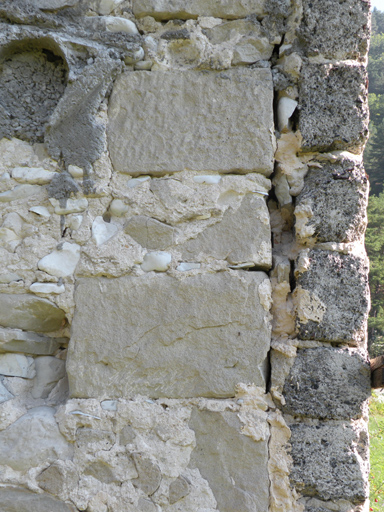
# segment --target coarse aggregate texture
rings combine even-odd
[[[182,171],[186,169],[209,172],[259,172],[267,176],[272,172],[274,147],[271,72],[265,69],[220,72],[156,72],[124,73],[116,81],[109,106],[108,140],[112,164],[116,170],[136,176],[142,174],[160,175]]]
[[[0,498],[3,512],[75,512],[76,509],[72,505],[68,505],[47,494],[37,494],[21,487],[20,488],[8,486],[0,488]]]
[[[303,150],[314,151],[347,150],[358,153],[367,140],[368,132],[367,77],[365,66],[362,64],[348,63],[310,64],[303,66],[300,82],[299,111],[299,128],[303,138],[302,145]]]
[[[324,347],[312,348],[314,349],[299,350],[289,374],[286,379],[283,392],[285,400],[283,411],[293,416],[301,416],[313,418],[334,420],[341,419],[357,418],[362,417],[364,402],[370,395],[370,370],[368,362],[362,353],[352,349],[341,349]]]
[[[126,277],[113,280],[101,279],[79,279],[75,298],[76,306],[81,313],[74,318],[67,368],[72,397],[116,398],[120,396],[131,397],[138,393],[150,396],[179,398],[201,396],[223,398],[233,396],[236,382],[253,382],[259,386],[265,386],[267,375],[267,357],[270,341],[270,330],[264,307],[260,304],[259,287],[266,278],[266,273],[233,271],[206,275],[199,274],[181,279],[152,273],[139,277]]]
[[[352,0],[347,7],[345,3],[335,2],[331,0],[322,0],[314,2],[310,0],[303,0],[303,15],[299,31],[299,39],[304,43],[306,55],[311,58],[321,56],[328,59],[349,60],[347,59],[365,60],[368,49],[369,33],[369,3],[365,0]]]
[[[0,107],[0,137],[17,137],[22,140],[34,142],[42,142],[44,138],[45,127],[51,115],[64,92],[66,85],[66,79],[67,71],[66,66],[62,59],[49,50],[42,50],[38,51],[14,53],[1,63],[0,70],[0,94],[1,98]]]
[[[308,268],[298,275],[296,293],[298,315],[297,326],[300,339],[324,341],[338,343],[347,343],[351,345],[364,345],[369,304],[368,269],[368,263],[366,258],[334,252],[313,249],[309,251],[308,257],[309,263]]]
[[[296,217],[296,234],[301,241],[313,240],[319,243],[328,242],[346,243],[359,240],[364,234],[367,223],[366,211],[368,199],[368,180],[361,162],[356,162],[351,158],[347,156],[339,162],[332,163],[328,162],[319,162],[320,167],[310,167],[309,171],[304,180],[304,186],[296,201],[295,213]]]
[[[345,499],[354,503],[363,502],[368,496],[368,486],[365,481],[368,471],[368,435],[367,428],[362,423],[354,424],[340,422],[335,424],[320,423],[316,425],[296,424],[290,426],[292,434],[291,438],[293,466],[290,477],[292,482],[303,496],[314,496],[324,500],[332,500]]]

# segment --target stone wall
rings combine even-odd
[[[369,306],[368,265],[364,247],[368,185],[361,158],[368,131],[366,63],[369,33],[369,1],[363,0],[62,0],[3,0],[0,4],[0,466],[0,509],[5,512],[362,512],[368,510],[368,467],[367,400],[371,388],[366,342],[366,325]]]

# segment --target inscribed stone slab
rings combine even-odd
[[[115,170],[133,175],[148,174],[158,175],[185,170],[227,172],[258,172],[269,176],[273,169],[274,146],[273,105],[273,87],[270,69],[244,69],[221,72],[184,71],[180,72],[146,71],[124,73],[116,80],[109,107],[108,145]]]
[[[240,382],[251,382],[265,387],[267,375],[267,355],[270,343],[270,331],[267,313],[260,303],[258,286],[268,278],[263,272],[232,271],[205,275],[200,274],[178,279],[164,274],[160,275],[152,273],[138,277],[128,276],[110,280],[104,278],[80,279],[75,296],[77,311],[74,318],[67,365],[71,397],[131,398],[137,394],[159,397],[179,398],[200,396],[221,398],[234,396],[234,386]]]

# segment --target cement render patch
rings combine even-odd
[[[137,175],[144,174],[161,175],[187,170],[228,173],[233,172],[258,172],[268,176],[273,171],[274,144],[273,109],[273,89],[270,69],[227,70],[220,73],[204,71],[174,71],[130,72],[122,74],[115,82],[109,106],[108,146],[115,171]]]
[[[77,311],[74,318],[67,367],[71,397],[94,397],[103,398],[132,397],[136,394],[158,397],[182,398],[199,396],[223,398],[233,396],[235,385],[240,382],[251,382],[265,388],[267,376],[267,355],[270,344],[269,314],[260,303],[259,287],[267,277],[263,272],[238,271],[194,276],[177,279],[171,276],[152,273],[139,277],[124,277],[112,280],[100,278],[79,280],[75,295]]]

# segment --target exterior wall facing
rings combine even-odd
[[[0,5],[0,508],[4,512],[367,512],[368,468],[367,399],[370,393],[370,373],[365,341],[369,306],[368,265],[364,247],[368,185],[361,157],[368,132],[367,81],[366,67],[369,35],[369,2],[365,0],[189,0],[3,0]]]

